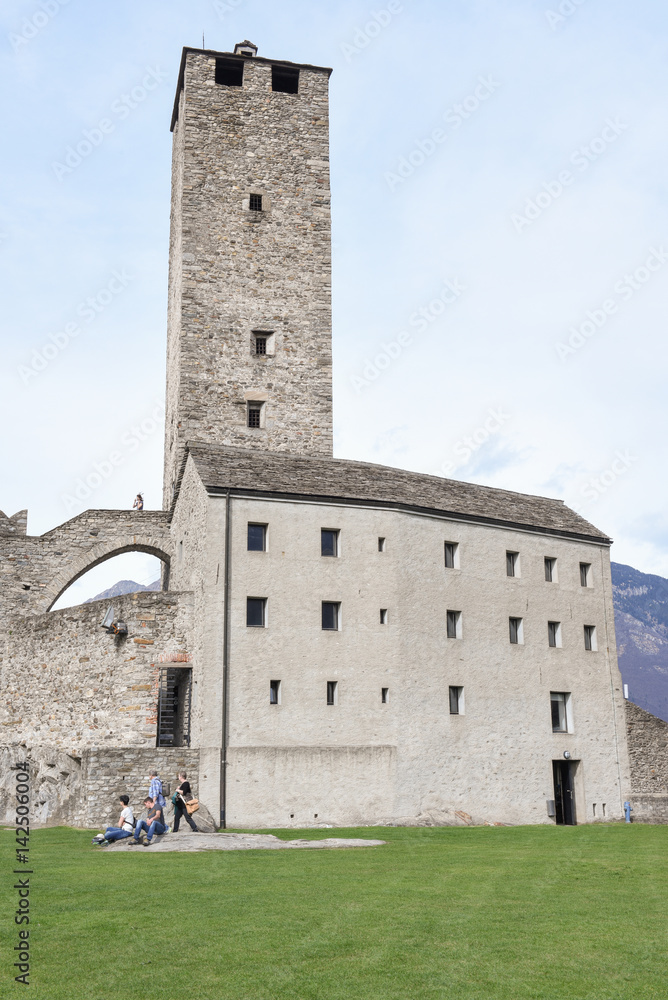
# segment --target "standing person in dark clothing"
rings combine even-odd
[[[178,832],[181,818],[184,818],[193,832],[199,832],[197,827],[186,808],[186,801],[192,797],[191,787],[185,772],[179,772],[178,777],[180,783],[177,788],[172,799],[174,806],[174,816],[173,833]]]
[[[138,493],[135,499],[133,504],[133,508],[139,511],[143,511],[144,507],[144,502],[142,493]]]

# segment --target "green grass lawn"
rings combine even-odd
[[[276,831],[281,838],[343,836],[379,837],[388,841],[384,847],[328,851],[266,851],[151,854],[148,850],[119,853],[91,848],[89,833],[60,828],[34,832],[31,838],[32,879],[31,920],[32,984],[29,995],[38,998],[137,998],[219,1000],[335,1000],[342,998],[434,1000],[438,998],[612,1000],[668,997],[668,827],[619,825],[589,827],[449,828]],[[14,945],[13,832],[2,831],[2,997],[24,989],[13,981],[11,950]]]

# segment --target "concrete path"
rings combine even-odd
[[[108,852],[130,851],[143,854],[170,851],[194,852],[208,850],[295,849],[301,848],[324,849],[380,846],[384,844],[384,840],[329,838],[318,840],[297,840],[285,841],[268,834],[224,833],[186,833],[180,831],[176,834],[170,833],[154,838],[149,848],[133,844],[132,838],[123,840],[99,849]]]

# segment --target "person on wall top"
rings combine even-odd
[[[133,508],[139,511],[143,511],[144,507],[144,502],[142,493],[138,493],[133,503]]]

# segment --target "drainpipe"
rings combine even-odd
[[[226,776],[227,761],[228,727],[229,653],[230,616],[229,599],[231,559],[230,545],[231,541],[231,497],[229,489],[226,494],[225,558],[224,575],[224,619],[223,642],[223,673],[222,696],[222,733],[220,799],[221,805],[221,827],[226,829],[227,821],[226,798],[227,787]]]

